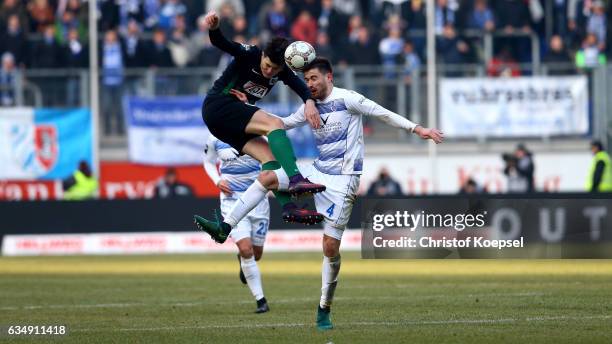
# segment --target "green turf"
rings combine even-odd
[[[69,327],[69,336],[44,339],[32,337],[17,338],[0,335],[0,342],[144,343],[173,342],[204,343],[593,343],[612,343],[612,261],[361,261],[356,254],[343,254],[343,266],[332,314],[336,329],[323,333],[317,332],[314,325],[320,285],[320,254],[266,254],[262,265],[265,292],[272,311],[262,315],[251,314],[256,307],[247,288],[238,281],[236,256],[226,254],[201,256],[65,257],[26,258],[0,258],[0,326],[24,324],[37,325],[63,324]]]

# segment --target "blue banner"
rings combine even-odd
[[[34,118],[37,131],[35,138],[35,144],[40,161],[47,164],[56,158],[55,164],[50,164],[44,175],[40,176],[40,179],[64,179],[71,175],[78,167],[79,162],[84,160],[92,167],[92,147],[91,114],[89,109],[58,110],[50,109],[34,109]]]
[[[80,161],[85,160],[92,166],[92,146],[91,117],[89,109],[79,109],[61,110],[22,108],[0,108],[0,179],[19,179],[23,180],[42,179],[64,179],[71,175],[77,168]]]

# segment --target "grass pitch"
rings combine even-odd
[[[265,292],[272,311],[261,315],[253,314],[255,303],[246,287],[237,278],[238,263],[234,255],[221,255],[0,258],[0,325],[67,325],[69,335],[53,338],[0,336],[0,342],[143,343],[174,342],[197,343],[555,343],[612,343],[612,261],[540,261],[518,260],[512,261],[476,260],[448,261],[413,260],[409,261],[360,260],[355,253],[345,253],[332,315],[336,329],[320,333],[313,327],[320,286],[320,254],[266,254],[261,264]]]

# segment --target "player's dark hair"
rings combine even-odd
[[[323,57],[316,57],[313,61],[304,67],[303,72],[305,73],[310,70],[315,69],[317,69],[324,74],[329,73],[333,73],[331,62],[327,59]]]
[[[275,64],[284,66],[284,55],[286,48],[290,45],[289,41],[285,38],[281,37],[275,37],[270,41],[269,41],[265,47],[264,51],[264,55],[267,57]]]

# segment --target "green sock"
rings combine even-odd
[[[291,196],[289,193],[280,191],[273,191],[275,197],[279,203],[283,206],[288,203],[292,203]],[[282,168],[278,161],[270,161],[263,164],[262,165],[262,170],[274,170]]]
[[[300,174],[299,170],[296,164],[296,158],[290,141],[286,135],[286,131],[282,129],[277,129],[272,131],[267,135],[270,148],[275,157],[290,178],[291,177]]]
[[[289,193],[280,191],[273,191],[274,194],[277,201],[284,207],[286,204],[291,203],[292,203],[291,195]]]

